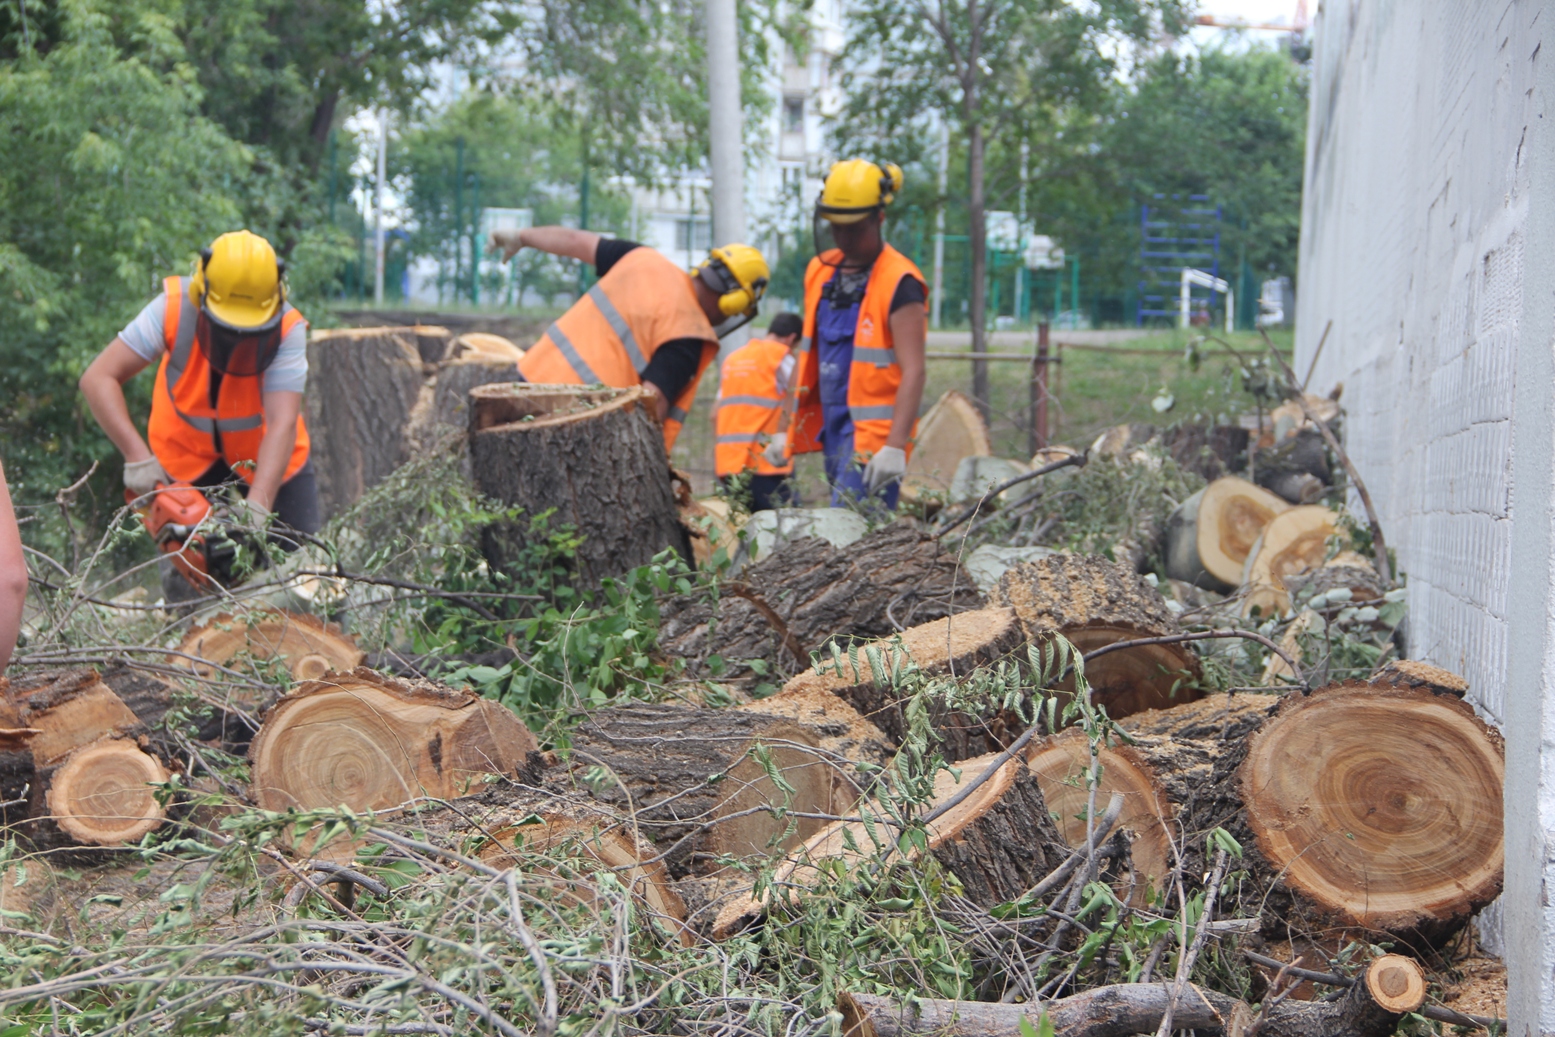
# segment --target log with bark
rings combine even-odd
[[[1320,433],[1313,427],[1294,434],[1274,447],[1258,450],[1254,474],[1257,483],[1292,504],[1308,504],[1320,498],[1332,481],[1326,447]]]
[[[1377,684],[1416,688],[1453,696],[1462,699],[1468,694],[1468,683],[1463,677],[1444,669],[1416,660],[1394,660],[1385,665],[1371,681]]]
[[[856,765],[860,763],[882,768],[895,755],[896,745],[883,731],[846,701],[828,690],[807,685],[782,690],[773,695],[742,704],[736,709],[793,722],[811,732],[819,749],[860,783]]]
[[[1256,614],[1266,617],[1286,613],[1292,604],[1286,579],[1323,567],[1327,555],[1327,540],[1336,533],[1335,513],[1320,505],[1305,505],[1288,509],[1271,519],[1247,555],[1241,581],[1244,588],[1243,613],[1248,616]]]
[[[910,522],[901,521],[876,530],[842,549],[816,537],[797,540],[751,566],[741,575],[745,596],[724,595],[716,605],[704,595],[678,595],[663,603],[659,645],[666,654],[687,660],[688,675],[752,686],[763,678],[749,663],[758,659],[768,673],[786,677],[808,669],[810,656],[832,638],[878,638],[915,625],[980,607],[984,601],[972,578],[957,567],[957,554]],[[804,657],[796,659],[785,647],[790,638]],[[715,655],[723,665],[715,670],[710,662]]]
[[[308,346],[309,375],[307,420],[322,507],[326,519],[342,512],[411,457],[411,445],[403,435],[423,397],[424,386],[422,359],[414,329],[398,327],[330,329],[312,334]]]
[[[489,526],[482,538],[487,558],[500,568],[517,562],[527,548],[551,533],[531,527],[536,518],[549,513],[551,530],[569,525],[581,538],[574,561],[578,582],[588,587],[647,563],[667,547],[691,560],[690,546],[679,518],[661,427],[654,415],[651,395],[641,388],[615,389],[509,383],[479,386],[471,391],[471,461],[476,484],[484,494],[525,511],[518,520]]]
[[[1180,632],[1179,624],[1158,591],[1137,573],[1099,556],[1056,555],[1015,565],[1002,576],[992,601],[1013,607],[1028,638],[1035,641],[1057,632],[1069,640],[1082,654],[1121,641],[1169,636]],[[1114,718],[1194,700],[1201,694],[1196,684],[1201,670],[1197,654],[1186,644],[1172,643],[1120,649],[1093,660],[1084,667],[1092,702]],[[1062,694],[1074,694],[1073,677],[1055,688]]]
[[[985,909],[1020,897],[1071,854],[1068,846],[1053,825],[1037,781],[1019,753],[1001,764],[985,780],[984,775],[998,762],[1000,754],[988,754],[936,775],[933,799],[926,812],[946,805],[972,785],[970,795],[927,824],[928,852],[961,881],[965,896]],[[833,858],[856,864],[896,844],[896,829],[884,819],[891,815],[878,804],[859,805],[859,811],[869,810],[874,821],[838,820],[819,831],[779,865],[764,893],[758,897],[750,887],[724,904],[710,930],[714,939],[725,939],[758,921],[775,901],[802,894],[821,877],[816,862]]]
[[[538,746],[532,734],[509,710],[495,702],[426,681],[397,680],[362,668],[302,684],[271,707],[250,747],[253,801],[264,810],[344,807],[358,811],[392,809],[420,797],[450,799],[481,790],[488,776],[525,777],[533,772]]]
[[[629,705],[597,711],[574,731],[566,776],[551,779],[551,784],[587,788],[599,802],[627,816],[665,852],[665,864],[673,875],[717,872],[728,858],[743,858],[791,848],[852,807],[859,791],[838,760],[821,748],[815,732],[802,723],[746,710],[716,710],[670,705]]]
[[[1244,479],[1227,477],[1215,480],[1181,504],[1168,520],[1166,531],[1166,567],[1168,577],[1224,594],[1240,586],[1247,556],[1270,521],[1291,506],[1281,498]]]
[[[1025,644],[1025,635],[1013,609],[993,608],[961,613],[912,628],[900,634],[840,649],[840,657],[823,655],[820,667],[790,679],[778,696],[831,694],[846,701],[898,745],[907,735],[906,700],[897,675],[910,666],[932,676],[963,677],[976,668],[997,662]],[[1017,715],[1001,709],[964,711],[938,700],[929,702],[930,723],[941,741],[938,747],[950,761],[961,760],[1001,749],[1025,728]],[[881,670],[877,672],[870,658],[878,660]]]
[[[316,680],[331,672],[347,672],[360,665],[365,656],[353,637],[334,625],[309,614],[275,609],[260,609],[240,614],[222,614],[189,631],[178,648],[180,655],[169,656],[169,663],[209,677],[214,671],[205,663],[233,667],[244,662],[262,664],[275,661],[296,681]]]
[[[992,455],[992,447],[988,426],[975,402],[959,391],[949,390],[935,403],[918,423],[913,452],[902,481],[901,497],[909,503],[937,503],[947,496],[956,471],[963,458]]]
[[[843,1037],[1016,1037],[1036,1031],[1045,1015],[1056,1037],[1120,1037],[1155,1032],[1173,1001],[1172,983],[1139,983],[1104,986],[1040,1004],[1002,1004],[918,998],[909,1003],[862,992],[844,992],[838,999]],[[1420,1009],[1426,994],[1425,974],[1415,961],[1399,955],[1383,955],[1369,964],[1362,978],[1340,999],[1327,1002],[1284,1001],[1271,1005],[1256,1031],[1266,1037],[1391,1037],[1404,1015]],[[1244,1002],[1189,983],[1172,1005],[1173,1030],[1240,1037],[1257,1016]]]
[[[1418,688],[1356,682],[1329,685],[1308,695],[1216,697],[1175,709],[1139,714],[1121,721],[1139,754],[1151,765],[1180,828],[1185,879],[1205,874],[1204,839],[1215,827],[1224,827],[1244,847],[1247,880],[1220,895],[1229,912],[1262,916],[1270,936],[1357,933],[1372,942],[1388,937],[1418,948],[1439,947],[1501,891],[1503,752],[1501,738],[1457,698]]]

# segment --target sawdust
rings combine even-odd
[[[847,761],[865,760],[883,766],[896,751],[889,738],[875,725],[830,691],[812,684],[795,684],[772,696],[735,707],[742,710],[792,720],[816,733],[819,747]]]
[[[1479,953],[1455,963],[1450,974],[1431,976],[1431,981],[1441,984],[1440,1004],[1465,1014],[1505,1018],[1507,1002],[1507,982],[1505,962]]]

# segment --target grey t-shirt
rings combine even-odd
[[[304,320],[296,324],[283,339],[275,360],[262,376],[262,391],[283,391],[304,392],[308,367],[306,351],[307,326]],[[165,349],[165,314],[166,300],[165,293],[153,299],[118,335],[131,350],[149,363],[156,363]]]

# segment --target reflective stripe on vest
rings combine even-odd
[[[747,405],[770,408],[776,408],[782,404],[784,398],[776,396],[769,397],[753,395],[739,395],[719,398],[717,406],[721,409],[726,406],[739,405]]]
[[[894,404],[889,406],[882,405],[878,406],[849,406],[849,412],[855,422],[874,420],[890,420],[894,417],[895,409]]]
[[[603,384],[601,379],[583,359],[569,339],[554,322],[548,329],[546,333],[579,379],[580,384],[588,385],[595,384]]]
[[[236,418],[213,418],[188,414],[177,407],[172,388],[179,383],[187,366],[195,341],[198,311],[185,292],[181,297],[178,327],[173,350],[169,357],[165,386],[166,394],[180,420],[205,433],[244,431],[260,428],[265,421],[262,413]],[[292,311],[289,304],[283,304],[283,326],[285,322],[285,314]]]
[[[684,423],[688,416],[688,411],[678,406],[671,406],[667,413],[667,420]]]
[[[587,292],[621,342],[634,368],[639,376],[647,369],[647,362],[628,323],[597,282]]]
[[[760,433],[737,433],[721,434],[716,436],[716,444],[743,444],[760,442],[767,437]]]
[[[868,363],[883,367],[893,365],[897,362],[894,348],[872,348],[855,346],[853,353],[853,363]]]

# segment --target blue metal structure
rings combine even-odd
[[[1155,194],[1153,198],[1157,204],[1146,203],[1141,206],[1140,278],[1136,303],[1136,324],[1141,326],[1150,318],[1166,318],[1175,322],[1178,314],[1178,294],[1182,267],[1195,267],[1219,278],[1220,231],[1222,207],[1209,205],[1208,195],[1187,195],[1185,203],[1182,195]],[[1217,293],[1211,291],[1210,308],[1214,306]]]

